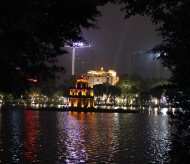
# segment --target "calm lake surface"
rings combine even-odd
[[[0,110],[0,163],[138,163],[170,163],[171,161],[169,154],[169,150],[171,149],[171,133],[172,129],[168,123],[170,117],[163,112],[157,112],[157,110],[147,111],[135,114],[133,113],[96,113],[70,112],[48,111],[20,110],[22,109],[12,109],[8,110]]]

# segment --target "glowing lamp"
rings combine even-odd
[[[37,79],[29,78],[28,81],[35,83],[37,83]]]
[[[82,47],[84,44],[82,42],[76,43],[78,42],[74,43],[73,42],[73,47]]]

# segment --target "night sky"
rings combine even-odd
[[[76,54],[76,59],[78,64],[76,68],[79,74],[81,73],[85,73],[89,70],[98,70],[102,67],[104,67],[104,70],[112,69],[116,70],[118,75],[125,74],[127,71],[127,66],[128,64],[127,59],[127,55],[135,51],[144,51],[148,50],[152,48],[160,42],[160,38],[159,38],[154,30],[157,28],[152,24],[149,18],[140,16],[136,16],[129,19],[128,20],[124,19],[125,14],[120,11],[121,5],[120,6],[108,3],[108,4],[104,6],[99,8],[103,16],[98,18],[100,30],[84,30],[83,33],[86,40],[90,43],[91,47],[89,48],[85,48],[77,49]],[[71,73],[71,49],[67,49],[70,53],[70,54],[65,55],[59,59],[61,65],[65,66],[67,72],[64,76],[65,78],[70,77]]]

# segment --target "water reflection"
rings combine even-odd
[[[144,108],[144,107],[139,110],[141,113],[145,113],[151,115],[157,115],[162,114],[163,115],[167,115],[167,113],[169,109],[168,108],[154,107],[149,106],[148,108]]]
[[[27,111],[23,114],[25,114],[24,119],[25,117],[24,124],[26,136],[24,141],[23,144],[25,150],[24,155],[25,160],[27,160],[29,162],[39,162],[37,155],[40,151],[39,145],[36,144],[36,141],[38,137],[38,131],[39,127],[38,126],[39,122],[38,118],[39,118],[38,114],[39,113],[31,110],[29,111]]]
[[[65,116],[66,113],[62,113],[62,114],[57,115],[57,122],[59,134],[58,135],[58,150],[64,154],[59,154],[59,158],[60,160],[64,160],[68,163],[79,163],[87,161],[88,158],[85,146],[85,140],[83,135],[85,130],[82,126],[83,126],[75,117],[70,115],[69,117]],[[63,143],[65,146],[65,152],[62,152],[63,146],[62,148]],[[66,120],[66,122],[62,119],[65,118]],[[77,112],[75,112],[72,114],[77,114]]]
[[[108,113],[64,112],[48,111],[16,110],[0,111],[0,128],[1,132],[0,141],[0,161],[3,163],[27,163],[35,162],[40,163],[86,163],[164,163],[169,163],[171,160],[168,152],[171,148],[171,128],[168,122],[168,116],[164,114],[165,109],[154,108],[156,109],[148,108],[138,114],[120,113]]]
[[[9,131],[7,131],[10,135],[10,143],[9,143],[10,145],[9,150],[11,154],[11,158],[13,159],[10,159],[14,162],[19,162],[19,161],[21,157],[21,153],[22,153],[20,149],[21,146],[22,148],[21,136],[22,138],[21,133],[21,126],[20,117],[21,117],[17,111],[15,110],[14,109],[10,116],[9,120],[8,120],[10,124],[10,132],[9,129],[5,129]]]

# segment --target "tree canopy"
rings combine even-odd
[[[6,92],[16,92],[25,90],[30,85],[27,80],[29,78],[33,78],[39,80],[46,80],[49,78],[57,78],[57,72],[63,72],[65,71],[64,67],[58,66],[56,65],[57,61],[57,57],[67,52],[63,48],[65,43],[69,41],[84,40],[81,30],[83,28],[96,28],[97,26],[96,17],[102,15],[97,9],[97,5],[104,5],[106,1],[98,0],[79,0],[81,1],[75,0],[66,1],[60,0],[45,0],[41,1],[37,0],[32,0],[28,1],[22,0],[17,1],[7,0],[1,0],[0,3],[0,58],[0,90]]]
[[[190,0],[169,0],[171,1],[163,0],[122,0],[111,0],[112,2],[119,3],[124,3],[124,7],[122,9],[126,14],[126,18],[139,14],[143,16],[145,15],[151,18],[152,22],[158,26],[157,30],[162,38],[162,42],[158,45],[153,48],[152,51],[160,54],[156,59],[160,59],[164,67],[167,67],[172,73],[172,77],[171,79],[173,83],[177,84],[180,88],[185,90],[189,89],[190,77],[190,60],[189,56],[190,48],[190,9],[189,11],[190,5]]]
[[[131,75],[123,74],[125,75],[120,76],[120,79],[118,83],[117,84],[118,87],[121,88],[122,93],[122,97],[127,99],[127,103],[131,102],[129,101],[131,100],[135,97],[139,97],[139,96],[141,92],[144,92],[149,89],[148,88],[147,83],[146,85],[142,78],[141,77],[135,74]]]

